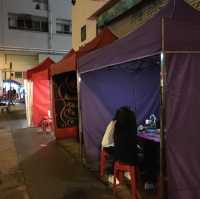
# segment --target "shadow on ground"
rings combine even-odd
[[[80,160],[79,143],[77,143],[77,141],[73,139],[70,139],[66,140],[62,140],[58,141],[58,144],[68,153],[79,163],[77,164],[82,164],[82,162]],[[100,181],[104,184],[111,190],[112,190],[112,185],[108,183],[108,179],[106,175],[102,178],[99,177],[99,174],[97,166],[99,164],[96,164],[90,165],[90,162],[85,162],[84,160],[84,167],[92,173],[93,177],[94,175],[96,179]],[[122,199],[131,199],[130,184],[130,182],[126,181],[125,180],[126,183],[117,187],[117,193],[116,191],[117,198]],[[145,192],[144,190],[144,186],[140,181],[138,184],[140,195],[141,193],[141,199],[154,199],[158,198],[156,193],[154,192]],[[84,199],[85,195],[84,195],[83,199]],[[78,194],[77,197],[78,199]]]
[[[67,197],[71,199],[75,199],[79,198],[81,199],[85,197],[88,199],[110,199],[114,198],[111,190],[102,183],[85,168],[78,162],[73,158],[71,154],[62,149],[59,144],[55,141],[51,135],[45,135],[41,132],[34,132],[34,129],[21,129],[13,132],[13,135],[15,142],[20,164],[20,167],[23,171],[26,184],[30,195],[32,199],[62,199]]]

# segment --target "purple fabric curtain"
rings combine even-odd
[[[134,106],[136,114],[138,124],[144,123],[145,119],[149,118],[150,114],[154,113],[159,120],[160,116],[160,111],[159,113],[160,107],[160,65],[159,63],[148,67],[148,63],[146,63],[147,67],[140,69],[134,74],[134,81],[132,85],[135,93],[134,94]]]
[[[144,63],[142,67],[134,68],[134,65],[131,63],[112,68],[112,67],[104,70],[94,71],[94,72],[82,75],[81,90],[81,100],[82,118],[86,153],[89,159],[98,160],[99,150],[101,145],[101,141],[105,131],[106,126],[110,121],[114,115],[116,110],[122,106],[127,106],[131,107],[131,109],[136,111],[137,121],[138,119],[138,124],[143,123],[146,118],[152,113],[156,114],[159,118],[159,93],[160,89],[159,85],[160,79],[160,69],[158,65],[148,66],[148,63]]]
[[[197,35],[200,35],[200,17],[199,19],[198,17],[199,21],[193,21],[195,20],[188,21],[188,19],[186,20],[181,20],[165,19],[165,32],[164,36],[165,44],[165,50],[172,51],[196,51],[200,50],[200,37]]]
[[[168,185],[169,190],[169,199],[185,199],[200,198],[200,174],[199,170],[200,166],[200,136],[199,129],[200,119],[199,115],[200,105],[200,54],[174,54],[168,57],[167,93],[166,126],[167,124],[167,141],[166,145],[167,155]]]

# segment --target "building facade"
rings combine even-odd
[[[145,23],[158,12],[164,6],[168,3],[168,0],[84,0],[84,5],[82,0],[76,0],[72,8],[72,28],[73,32],[72,37],[72,45],[76,50],[85,43],[93,39],[96,35],[99,29],[105,26],[109,27],[109,28],[114,34],[120,38],[126,35],[130,32],[135,30]],[[196,9],[200,10],[200,0],[184,0]]]
[[[72,0],[73,4],[72,5],[72,45],[73,49],[78,50],[78,48],[91,40],[96,36],[96,19],[90,19],[90,17],[93,14],[107,3],[110,0]]]
[[[23,79],[23,72],[31,68],[39,63],[49,56],[55,61],[60,60],[66,52],[68,52],[71,48],[71,0],[4,0],[0,0],[0,28],[1,26],[0,35],[0,68],[3,72],[3,79],[10,79],[10,67],[11,65],[12,79],[19,81]]]

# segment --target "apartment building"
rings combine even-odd
[[[93,39],[102,27],[107,26],[114,34],[120,38],[126,35],[130,32],[135,30],[141,26],[157,13],[158,13],[160,9],[168,3],[168,0],[83,0],[73,0],[72,13],[72,28],[73,32],[72,37],[72,45],[74,49],[78,49],[81,46]],[[196,9],[200,10],[200,0],[184,0]],[[78,17],[76,16],[78,12]]]
[[[71,47],[71,34],[72,30],[71,25],[71,0],[0,0],[0,69],[3,73],[3,79],[9,79],[11,73],[11,78],[22,82],[23,78],[23,72],[33,67],[49,56],[55,61],[60,60],[66,52],[67,53]]]
[[[96,20],[92,19],[90,19],[90,16],[95,13],[95,12],[106,4],[109,0],[72,0],[72,45],[73,49],[77,50],[79,47],[80,46],[88,42],[93,39],[96,35]]]

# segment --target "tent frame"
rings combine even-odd
[[[165,133],[165,115],[166,97],[166,54],[164,50],[165,49],[164,40],[165,33],[164,24],[164,17],[162,17],[162,25],[161,23],[162,29],[162,33],[161,31],[162,37],[162,41],[161,39],[162,45],[162,50],[160,56],[161,61],[160,64],[160,71],[161,69],[160,76],[160,86],[161,90],[160,97],[160,198],[163,199],[164,199],[165,191],[164,179],[165,171],[164,169],[165,161],[164,157],[165,153],[165,139],[164,141]]]
[[[78,106],[78,118],[79,134],[79,143],[80,141],[79,148],[80,158],[83,163],[84,158],[83,149],[83,135],[82,120],[81,108],[80,97],[80,86],[81,78],[79,72],[78,74],[78,69],[77,72],[77,90]]]

